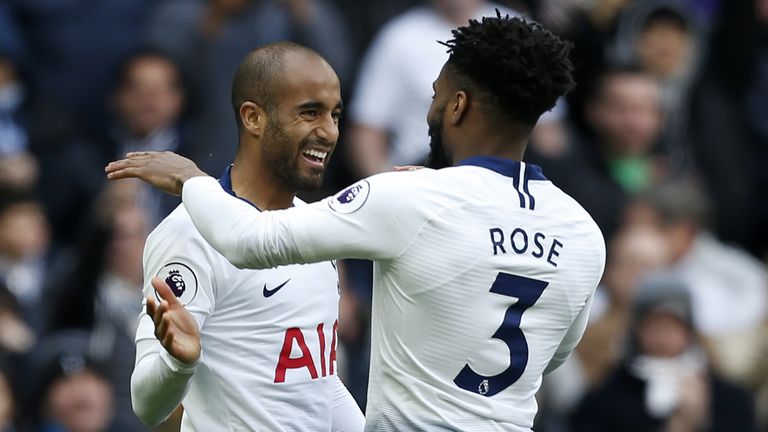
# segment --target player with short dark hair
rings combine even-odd
[[[236,266],[244,268],[267,268],[288,263],[308,263],[337,258],[365,258],[374,260],[371,362],[366,431],[428,430],[497,431],[529,431],[537,409],[535,397],[543,374],[559,366],[574,348],[585,329],[591,300],[605,263],[605,244],[597,225],[582,207],[547,180],[538,167],[521,162],[529,133],[538,118],[573,86],[567,44],[537,25],[521,19],[497,16],[456,29],[448,45],[452,54],[434,84],[435,96],[427,118],[432,136],[432,164],[449,167],[387,173],[369,177],[320,202],[282,211],[259,213],[226,195],[190,161],[172,154],[138,153],[107,167],[108,178],[139,177],[167,191],[181,193],[197,229],[206,240]]]
[[[137,359],[131,382],[133,409],[144,422],[154,426],[170,415],[179,404],[184,404],[183,431],[252,430],[361,431],[364,419],[358,407],[336,374],[336,353],[339,291],[335,263],[327,261],[306,265],[291,265],[258,271],[237,269],[201,239],[183,205],[168,216],[148,237],[144,255],[146,311],[141,314],[136,337]],[[258,212],[305,205],[295,195],[296,191],[320,187],[325,168],[336,143],[341,105],[339,81],[331,66],[314,51],[287,41],[260,47],[245,57],[234,79],[232,97],[240,134],[238,153],[217,183],[219,190]]]

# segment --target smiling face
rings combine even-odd
[[[332,68],[323,60],[315,55],[301,51],[292,51],[285,54],[284,73],[276,84],[274,108],[268,111],[268,120],[261,149],[263,159],[270,168],[278,181],[291,188],[303,190],[321,187],[323,174],[339,137],[338,123],[342,108],[339,80]]]

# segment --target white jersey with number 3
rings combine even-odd
[[[602,233],[584,209],[545,178],[539,168],[522,162],[479,156],[452,168],[381,174],[359,182],[332,197],[304,207],[259,214],[217,192],[211,179],[195,178],[185,183],[183,197],[195,224],[205,238],[237,266],[258,268],[293,262],[311,262],[344,257],[368,258],[375,261],[371,361],[366,430],[377,431],[429,430],[455,430],[465,431],[530,430],[537,410],[535,397],[544,372],[559,365],[575,347],[585,328],[590,303],[604,267],[605,249]],[[220,229],[223,223],[235,225],[225,233]],[[214,215],[205,208],[212,205],[221,210]]]

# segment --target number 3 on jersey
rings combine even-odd
[[[487,376],[477,374],[467,363],[454,379],[454,383],[462,389],[488,397],[493,396],[504,390],[518,380],[524,371],[528,361],[529,350],[527,342],[520,326],[522,315],[529,307],[533,306],[540,297],[548,283],[543,281],[506,273],[499,273],[489,292],[517,298],[519,300],[507,309],[503,322],[492,337],[504,341],[509,349],[510,363],[509,367],[497,375]]]

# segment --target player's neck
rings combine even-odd
[[[468,138],[461,141],[469,145],[458,145],[453,148],[453,161],[458,162],[472,157],[485,156],[502,158],[514,160],[522,161],[527,142],[525,141],[510,141],[509,137],[478,137],[474,138]]]
[[[249,162],[244,158],[238,156],[235,161],[230,172],[232,188],[236,195],[252,203],[261,210],[275,210],[288,208],[292,206],[296,191],[284,187],[271,172],[271,170],[262,168],[261,164]]]

